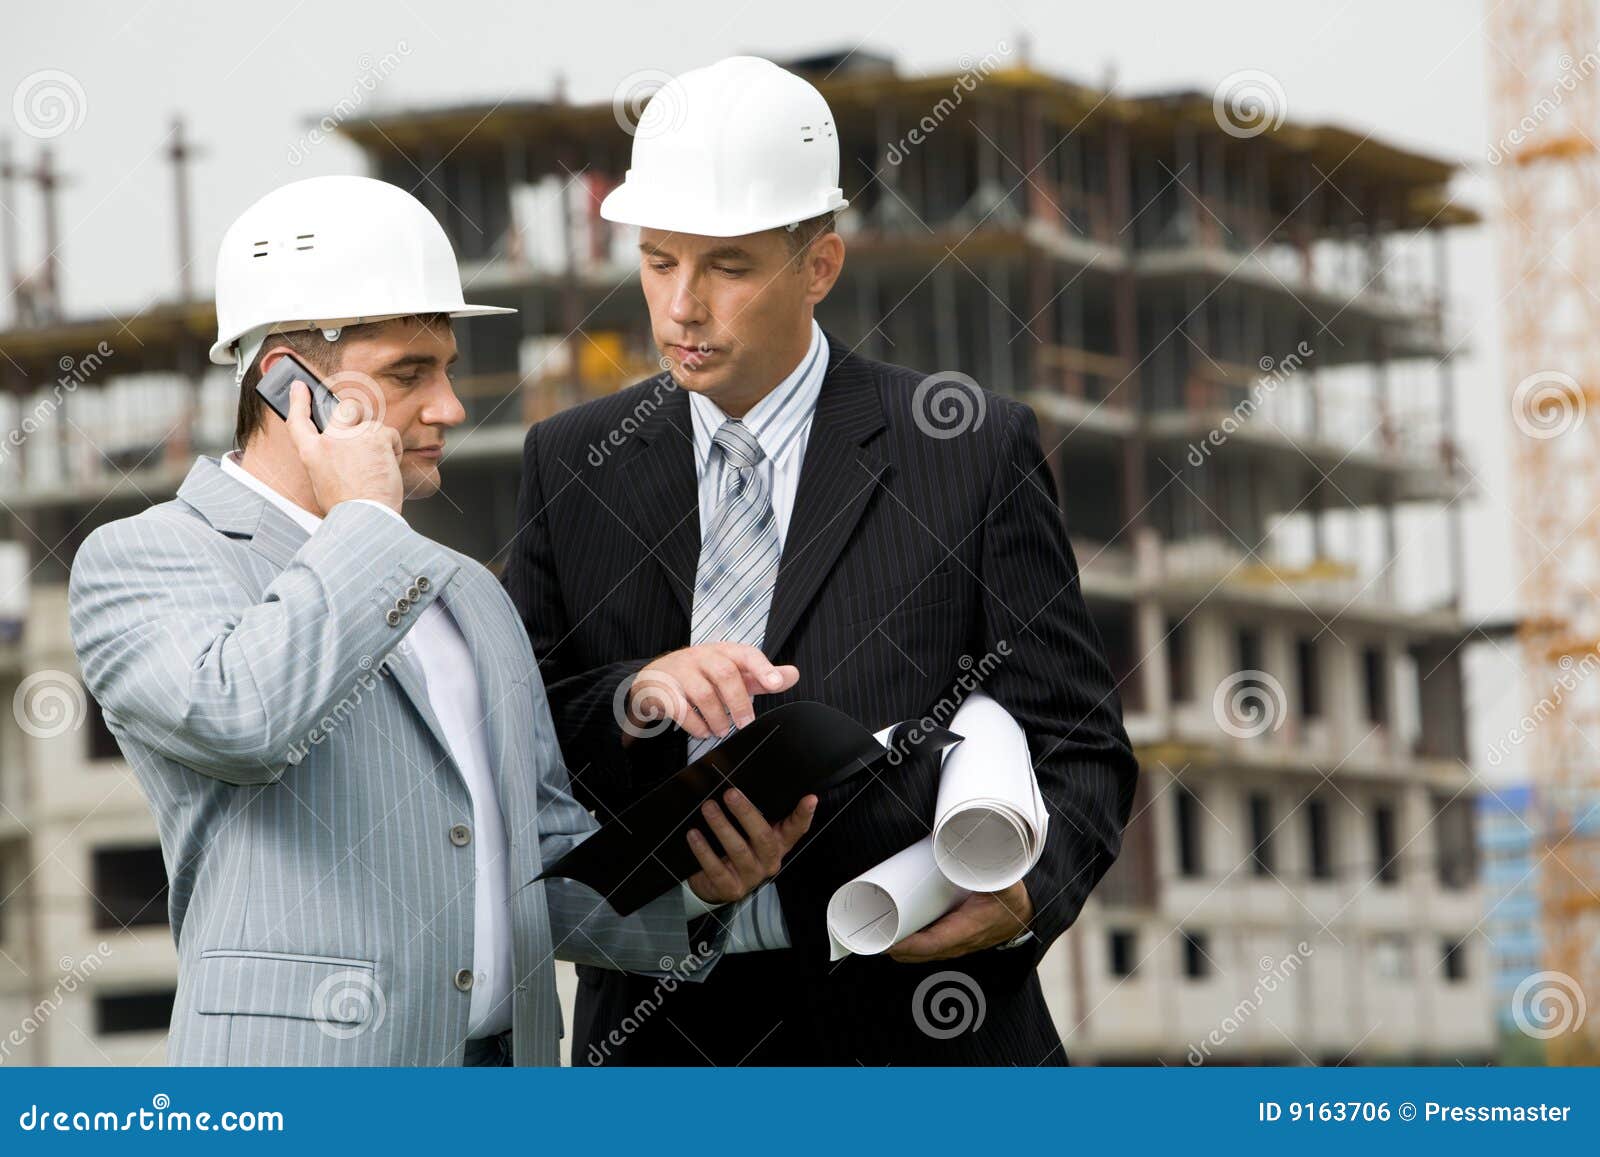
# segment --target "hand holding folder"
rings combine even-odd
[[[847,715],[817,702],[803,701],[775,707],[674,775],[602,826],[599,831],[546,868],[539,878],[556,876],[578,880],[600,893],[620,916],[630,914],[700,870],[686,839],[690,829],[698,830],[716,849],[721,846],[700,815],[701,804],[737,787],[765,817],[789,815],[804,796],[835,787],[887,760],[890,753],[872,733]],[[935,752],[956,741],[953,734],[936,730],[919,733],[915,748]]]

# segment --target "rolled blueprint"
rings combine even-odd
[[[991,698],[977,691],[963,703],[949,725],[964,741],[945,752],[937,798],[932,850],[935,862],[947,880],[970,891],[998,892],[1018,882],[1034,866],[1043,850],[1049,816],[1034,774],[1026,737],[1011,715]]]
[[[974,891],[999,891],[1019,881],[1034,864],[1043,850],[1048,817],[1035,777],[1025,735],[1008,713],[988,696],[974,692],[950,721],[950,730],[964,738],[943,751],[934,832],[837,889],[827,908],[827,922],[833,961],[849,954],[879,954],[945,915]],[[893,728],[875,734],[887,747]]]
[[[933,839],[930,835],[837,889],[828,904],[827,915],[832,961],[851,953],[878,954],[948,913],[970,893],[950,882],[939,870],[934,860]]]

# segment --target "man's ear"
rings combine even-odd
[[[806,279],[805,297],[807,306],[813,306],[834,290],[834,284],[845,269],[845,239],[835,232],[827,232],[813,239],[799,258],[803,263],[799,270]]]
[[[291,348],[284,344],[271,344],[269,340],[258,360],[258,364],[263,377],[282,356],[294,354]]]
[[[827,297],[841,274],[845,255],[845,242],[837,232],[831,231],[814,239],[801,258],[804,263],[802,272],[808,279],[805,299],[808,304],[814,305]]]

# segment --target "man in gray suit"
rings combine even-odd
[[[809,826],[814,797],[774,827],[736,792],[706,810],[725,855],[691,838],[701,870],[685,884],[625,919],[583,884],[535,877],[598,825],[572,797],[534,656],[507,594],[480,564],[413,531],[400,514],[404,497],[434,493],[446,430],[466,417],[446,372],[456,353],[449,317],[501,311],[465,305],[448,239],[421,203],[392,185],[338,176],[286,185],[247,210],[224,239],[217,280],[219,334],[212,360],[236,362],[241,388],[236,452],[198,460],[173,500],[96,530],[76,555],[69,589],[72,634],[86,682],[147,794],[160,828],[180,970],[168,1055],[174,1064],[556,1064],[562,1029],[552,959],[657,973],[666,989],[704,975],[721,951],[715,916],[691,942],[691,922],[757,888]],[[253,389],[263,373],[290,353],[314,370],[342,400],[318,433],[308,386],[296,381],[286,422],[269,413]],[[793,681],[769,664],[750,678],[777,690]]]

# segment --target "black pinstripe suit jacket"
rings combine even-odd
[[[706,982],[665,993],[650,979],[588,971],[580,989],[575,1060],[645,1063],[1037,1063],[1063,1060],[1034,972],[1038,958],[1070,923],[1118,851],[1137,773],[1100,641],[1080,594],[1077,571],[1031,409],[987,391],[964,433],[935,437],[916,421],[913,397],[923,374],[853,355],[829,334],[830,360],[815,412],[767,626],[765,649],[773,662],[797,664],[801,677],[793,690],[757,703],[814,698],[846,711],[873,730],[954,703],[976,676],[1026,731],[1052,821],[1044,855],[1025,881],[1036,910],[1033,942],[920,968],[877,957],[828,964],[824,911],[834,887],[929,833],[937,774],[909,763],[876,781],[860,779],[825,796],[812,831],[777,878],[793,948],[724,959]],[[685,762],[681,732],[622,747],[613,705],[619,683],[655,656],[687,645],[700,535],[688,396],[664,375],[545,420],[527,434],[516,538],[504,576],[540,662],[576,793],[604,818]],[[912,999],[929,975],[954,969],[982,993],[983,1025],[946,1039],[930,1034]]]

